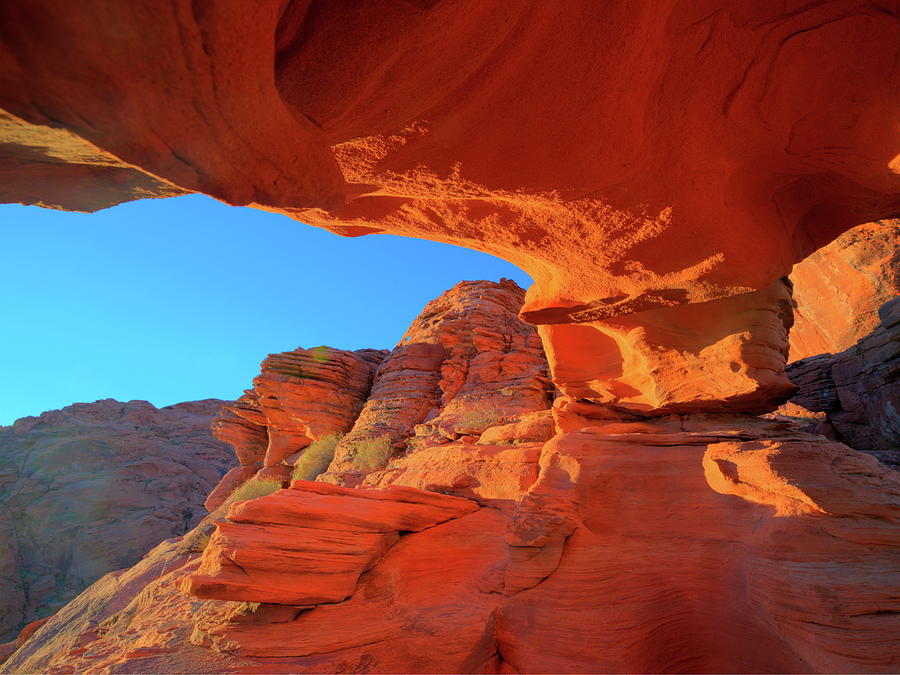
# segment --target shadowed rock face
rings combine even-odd
[[[226,445],[213,438],[208,428],[222,401],[210,400],[183,403],[158,409],[143,400],[122,403],[109,399],[88,404],[77,404],[35,417],[26,417],[0,430],[0,571],[0,594],[4,598],[0,612],[0,636],[8,638],[24,623],[50,615],[105,573],[132,565],[151,547],[164,539],[177,536],[194,527],[206,513],[202,501],[233,462]]]
[[[900,391],[898,387],[898,292],[900,288],[900,220],[885,220],[856,227],[796,266],[792,275],[796,306],[795,323],[791,331],[791,357],[798,358],[788,365],[787,374],[800,389],[780,411],[786,415],[809,421],[808,429],[845,443],[858,450],[872,453],[882,461],[896,468],[900,462]]]
[[[40,629],[7,662],[13,670],[213,672],[897,672],[900,611],[896,555],[900,518],[898,474],[868,456],[782,421],[759,420],[794,391],[785,374],[792,303],[787,276],[795,264],[851,227],[900,214],[900,151],[895,108],[900,92],[900,25],[895,4],[881,1],[723,3],[713,0],[545,3],[275,0],[252,3],[136,0],[26,1],[0,5],[0,105],[30,136],[8,150],[16,157],[35,145],[32,127],[59,129],[89,143],[112,164],[134,168],[168,187],[276,211],[347,236],[384,232],[449,242],[504,257],[534,278],[519,315],[538,326],[559,396],[553,404],[554,438],[531,412],[474,437],[448,412],[470,383],[440,332],[421,325],[422,341],[400,345],[375,373],[368,405],[347,434],[378,442],[376,450],[344,441],[326,479],[376,488],[399,514],[442,491],[462,500],[468,513],[418,530],[384,522],[349,537],[310,527],[303,542],[285,534],[323,511],[303,484],[235,506],[201,559],[189,559],[162,545],[115,583],[107,577]],[[262,462],[273,448],[269,428],[288,429],[253,389],[219,424],[219,433],[244,448],[241,463]],[[402,458],[381,466],[416,419],[423,434]],[[293,605],[238,603],[263,594],[262,579]],[[323,486],[344,510],[368,498]],[[57,146],[72,140],[51,132],[45,155],[66,156]],[[127,187],[104,199],[132,197]],[[416,490],[397,501],[397,487]]]
[[[837,354],[820,354],[789,364],[788,375],[800,388],[792,402],[812,412],[825,413],[825,423],[830,434],[853,448],[873,454],[888,465],[900,468],[900,297],[882,305],[879,313],[880,321],[871,332],[849,348]]]

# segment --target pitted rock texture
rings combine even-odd
[[[605,357],[587,389],[594,401],[621,400],[661,412],[717,409],[683,381],[707,376],[695,361],[697,344],[714,346],[716,397],[734,402],[748,397],[754,410],[781,402],[783,376],[738,347],[746,334],[768,346],[770,330],[700,323],[683,339],[679,330],[659,334],[657,320],[686,325],[678,307],[768,291],[799,261],[853,226],[900,213],[900,167],[893,114],[900,89],[900,32],[894,4],[885,0],[768,3],[668,0],[618,4],[573,0],[562,7],[530,0],[502,8],[474,0],[432,3],[385,0],[358,5],[299,0],[248,7],[169,0],[163,13],[154,0],[93,0],[61,7],[53,0],[23,0],[0,8],[5,40],[0,59],[0,106],[16,119],[3,150],[14,159],[35,146],[33,130],[20,140],[16,124],[45,129],[51,151],[60,131],[95,148],[111,165],[133,167],[175,191],[202,192],[225,201],[273,210],[349,237],[382,232],[443,241],[500,256],[524,269],[534,279],[521,316],[535,324],[600,324],[623,316],[646,320],[660,342],[617,338],[615,325],[588,343],[618,339],[622,359]],[[35,201],[42,186],[30,182],[5,198]],[[657,350],[667,353],[677,365],[655,364]],[[687,378],[670,376],[684,366]]]
[[[223,402],[210,400],[183,403],[158,409],[144,401],[119,402],[109,399],[92,403],[83,403],[23,419],[0,429],[0,591],[0,638],[11,639],[24,624],[50,615],[107,572],[130,566],[159,541],[185,533],[205,515],[204,498],[235,461],[227,445],[213,438],[208,428]]]
[[[819,354],[842,352],[873,331],[879,323],[878,309],[885,303],[900,295],[900,220],[884,220],[858,226],[845,233],[795,266],[791,276],[794,299],[796,303],[794,324],[790,334],[790,362]]]
[[[370,396],[351,431],[338,444],[332,464],[320,480],[356,486],[368,472],[383,467],[391,457],[403,454],[435,437],[446,440],[465,435],[477,436],[490,427],[514,421],[519,415],[548,409],[552,386],[548,377],[546,360],[536,329],[517,318],[524,299],[524,291],[510,280],[461,282],[428,304],[377,371]],[[373,457],[372,446],[381,443],[382,453]]]
[[[304,221],[350,235],[381,231],[447,241],[506,257],[536,279],[524,312],[537,322],[601,320],[615,315],[763,289],[790,272],[790,266],[853,225],[896,215],[898,182],[893,109],[900,84],[895,68],[900,34],[892,4],[884,1],[773,4],[670,0],[599,6],[588,0],[573,0],[561,8],[533,1],[502,8],[472,0],[456,3],[412,3],[396,0],[344,5],[321,2],[269,2],[251,8],[170,0],[162,13],[153,0],[126,4],[97,0],[62,7],[52,0],[5,3],[0,19],[8,36],[3,54],[0,106],[29,124],[66,129],[122,161],[183,190],[204,192],[231,203],[278,208]],[[118,40],[102,39],[114,25]]]
[[[833,436],[855,449],[871,453],[889,465],[896,467],[900,466],[900,296],[883,305],[879,311],[880,321],[872,332],[841,353],[812,356],[790,364],[787,373],[800,390],[791,402],[810,411],[825,414],[825,422]]]

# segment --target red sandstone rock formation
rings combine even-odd
[[[790,290],[783,281],[776,281],[769,289],[712,301],[671,308],[649,310],[600,321],[540,326],[554,380],[559,389],[570,397],[603,403],[621,411],[651,416],[672,412],[728,411],[767,412],[794,392],[794,387],[784,373],[792,315]]]
[[[794,389],[784,374],[792,306],[785,278],[796,263],[852,226],[900,214],[900,170],[895,109],[900,87],[900,13],[893,1],[752,3],[671,0],[612,3],[371,2],[210,3],[93,0],[65,6],[46,0],[1,5],[0,104],[15,118],[4,128],[29,129],[6,150],[18,163],[46,127],[46,155],[66,162],[65,143],[91,144],[97,155],[77,170],[106,161],[143,172],[167,187],[277,211],[347,236],[384,232],[441,240],[505,257],[534,278],[521,314],[539,328],[561,396],[554,404],[555,436],[537,451],[505,432],[465,428],[438,414],[415,451],[363,479],[371,487],[408,486],[470,498],[478,510],[364,550],[369,565],[348,599],[308,607],[197,600],[177,590],[198,577],[215,578],[215,561],[248,559],[243,589],[259,578],[285,592],[313,583],[301,562],[319,548],[331,563],[346,544],[320,530],[279,577],[274,512],[257,538],[252,523],[227,522],[202,564],[162,546],[117,581],[107,578],[52,619],[13,655],[7,667],[22,670],[569,672],[895,672],[898,667],[898,475],[866,454],[754,414],[775,408]],[[399,348],[380,392],[405,379],[422,400],[390,416],[407,424],[463,381],[458,367],[437,374],[446,345],[430,340]],[[347,443],[328,478],[356,482],[362,471]],[[252,441],[247,456],[261,462],[259,435],[230,416],[220,429]],[[298,498],[279,494],[258,502],[285,505]],[[379,437],[393,447],[393,421]],[[24,201],[42,189],[29,184]]]
[[[20,420],[0,430],[0,592],[0,637],[11,638],[24,624],[53,613],[104,574],[134,564],[150,548],[163,539],[183,534],[204,516],[203,499],[233,462],[228,449],[209,434],[209,426],[222,401],[210,400],[183,403],[158,409],[144,401],[119,402],[110,399],[75,405]]]
[[[261,462],[265,456],[269,441],[266,426],[266,418],[260,409],[256,392],[251,389],[247,391],[234,402],[225,402],[219,415],[213,423],[212,430],[215,436],[233,447],[241,466],[250,466]]]
[[[164,197],[180,195],[186,192],[132,166],[105,152],[68,130],[31,124],[0,110],[0,135],[4,147],[0,155],[0,203],[16,202],[74,211],[94,211],[126,201],[149,197]]]
[[[896,301],[900,287],[900,220],[886,220],[859,226],[846,233],[796,266],[792,275],[797,310],[795,324],[791,330],[791,354],[793,358],[803,357],[788,366],[788,375],[801,390],[778,412],[810,421],[808,428],[846,443],[855,449],[873,453],[884,462],[896,467],[900,461],[900,422],[897,417],[900,395],[896,385],[897,344]]]
[[[227,474],[209,497],[206,506],[211,512],[221,505],[233,490],[261,470],[274,477],[285,460],[300,453],[313,442],[333,434],[346,432],[352,427],[371,389],[373,373],[386,354],[382,351],[366,349],[353,352],[321,347],[268,355],[261,365],[261,374],[254,379],[253,387],[235,402],[225,404],[213,427],[215,436],[232,445],[241,465]]]
[[[228,510],[227,522],[220,522],[205,552],[198,573],[188,579],[185,590],[196,597],[302,606],[345,601],[354,593],[360,575],[375,565],[385,552],[399,541],[401,533],[417,532],[477,510],[477,505],[464,499],[402,487],[393,487],[386,490],[354,490],[321,483],[295,481],[290,488],[255,500],[237,502]]]
[[[597,425],[558,436],[537,453],[524,448],[517,461],[487,461],[489,446],[467,445],[481,459],[449,461],[480,469],[472,477],[509,490],[502,499],[480,498],[480,504],[416,490],[356,491],[311,482],[236,506],[202,558],[189,559],[163,546],[119,579],[105,579],[55,617],[11,658],[10,668],[31,671],[68,667],[77,671],[139,667],[149,671],[384,672],[598,672],[891,672],[897,663],[900,608],[892,594],[900,518],[900,476],[870,457],[781,423],[736,416],[681,415],[645,422]],[[448,464],[424,450],[407,458],[411,481],[441,486]],[[190,599],[179,588],[218,598],[289,599],[292,605]],[[514,489],[523,462],[536,472]],[[500,507],[511,496],[513,509]]]
[[[900,205],[894,105],[900,86],[895,68],[900,34],[892,2],[727,5],[677,0],[620,5],[575,1],[560,7],[529,1],[504,10],[475,1],[419,4],[393,0],[356,6],[269,1],[255,8],[170,0],[165,13],[149,0],[124,5],[103,0],[62,7],[50,0],[30,0],[3,6],[0,16],[6,38],[0,58],[0,105],[16,118],[11,125],[61,129],[92,144],[114,165],[136,167],[176,190],[201,191],[227,201],[274,209],[345,235],[392,232],[469,246],[511,260],[535,278],[522,316],[541,324],[599,322],[656,309],[647,321],[678,322],[678,306],[759,291],[758,308],[781,297],[765,294],[798,261],[855,224],[896,215]],[[640,405],[696,409],[703,393],[683,385],[675,396],[667,367],[655,368],[656,348],[685,354],[682,382],[706,376],[675,331],[667,343],[622,341],[614,327],[583,334],[579,350],[621,350],[620,358],[605,357],[588,380],[612,383],[594,396],[649,399]],[[715,348],[752,381],[760,364],[726,344]],[[722,336],[719,324],[693,326],[712,343],[739,342],[745,326]],[[734,377],[721,398],[752,396],[746,377]],[[11,133],[8,154],[36,147],[33,129],[24,140]],[[47,132],[48,153],[65,142]]]
[[[886,220],[857,226],[796,265],[791,275],[795,303],[795,323],[791,329],[789,362],[819,354],[842,352],[875,329],[879,322],[878,310],[883,304],[900,295],[900,220]]]
[[[377,371],[370,396],[351,431],[338,444],[332,464],[320,480],[356,486],[368,472],[383,467],[392,456],[405,454],[409,448],[469,435],[478,436],[488,428],[514,421],[520,415],[549,408],[547,365],[536,329],[518,319],[525,292],[510,280],[498,282],[463,281],[428,304]]]
[[[254,381],[254,392],[265,421],[269,441],[263,461],[266,467],[277,466],[288,456],[304,448],[313,441],[337,432],[345,432],[352,426],[370,391],[373,372],[384,357],[384,353],[373,350],[350,352],[322,347],[270,355],[263,363],[261,373]]]
[[[332,464],[319,480],[357,486],[369,473],[384,466],[392,458],[420,448],[466,436],[474,443],[488,427],[508,444],[525,440],[545,440],[553,434],[548,414],[550,385],[546,361],[536,329],[517,318],[525,293],[513,282],[463,281],[427,305],[392,352],[369,350],[350,352],[323,347],[268,356],[252,388],[234,403],[226,403],[214,426],[214,434],[233,445],[241,465],[227,474],[205,502],[210,512],[219,507],[236,488],[259,471],[288,483],[285,465],[295,465],[311,442],[347,431],[336,447]]]

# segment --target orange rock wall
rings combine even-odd
[[[427,305],[376,373],[372,391],[353,428],[337,446],[334,462],[320,479],[347,485],[357,485],[366,474],[385,465],[390,457],[406,454],[410,443],[420,445],[429,439],[450,440],[464,435],[477,436],[490,427],[514,421],[519,415],[548,409],[550,384],[547,375],[547,362],[536,330],[518,318],[525,291],[506,279],[498,283],[479,281],[462,282]],[[392,447],[380,457],[371,457],[371,444],[381,440]]]
[[[232,444],[242,466],[225,476],[207,503],[214,511],[238,485],[261,470],[260,475],[286,481],[291,468],[312,442],[334,434],[343,434],[335,449],[333,462],[319,480],[354,486],[360,483],[366,475],[417,447],[450,441],[464,436],[474,443],[487,428],[514,425],[506,431],[509,442],[522,439],[543,440],[553,434],[548,414],[552,386],[537,329],[518,318],[525,292],[513,282],[463,281],[427,305],[391,353],[374,350],[346,351],[322,347],[268,355],[252,387],[237,401],[226,403],[213,428],[217,437]],[[544,425],[527,416],[543,412]]]

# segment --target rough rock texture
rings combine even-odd
[[[518,474],[513,463],[528,463],[536,473],[514,490],[512,507],[483,498],[479,503],[409,488],[359,491],[312,482],[234,506],[202,558],[179,557],[177,543],[165,544],[120,577],[103,579],[39,630],[5,665],[11,671],[269,672],[893,672],[900,661],[896,550],[900,543],[900,476],[863,453],[797,430],[791,424],[738,415],[677,415],[646,422],[608,421],[554,437],[539,453],[524,449],[517,462],[495,461],[494,476]],[[444,445],[440,457],[421,450],[405,459],[409,468],[422,456],[414,482],[445,482],[451,445]],[[267,590],[283,602],[292,591],[291,605],[256,604]],[[220,599],[193,600],[181,587]],[[484,461],[490,446],[468,445]],[[334,596],[315,598],[316,589],[334,589]],[[247,594],[255,603],[228,601]]]
[[[506,512],[511,510],[516,499],[527,490],[537,477],[538,469],[537,463],[543,442],[513,441],[508,440],[483,444],[453,443],[425,447],[408,456],[393,461],[387,469],[369,474],[361,485],[366,487],[404,486],[462,496]],[[482,440],[492,430],[506,427],[494,427],[482,434]]]
[[[309,445],[334,434],[344,434],[334,450],[333,460],[318,480],[356,487],[369,473],[386,465],[390,460],[431,445],[466,437],[473,442],[488,428],[496,428],[508,444],[530,440],[545,440],[553,434],[549,410],[551,389],[546,358],[536,329],[518,318],[525,292],[512,281],[463,281],[428,304],[391,353],[375,350],[346,351],[322,347],[268,355],[252,388],[236,401],[225,404],[213,427],[216,436],[232,445],[242,466],[225,476],[206,502],[209,509],[217,509],[234,489],[253,475],[279,477],[287,486],[289,467],[300,461]]]
[[[296,459],[311,443],[333,434],[342,434],[352,427],[371,390],[374,371],[386,355],[384,351],[365,349],[354,352],[323,347],[316,347],[269,355],[261,364],[261,373],[253,380],[253,388],[245,392],[237,401],[226,403],[213,425],[213,434],[233,447],[241,466],[227,474],[209,497],[207,506],[213,510],[221,504],[235,488],[259,471],[273,477],[287,459]]]
[[[855,449],[871,453],[889,465],[900,467],[900,296],[883,305],[879,311],[880,322],[874,330],[848,349],[838,354],[822,354],[806,358],[789,365],[787,373],[800,390],[791,402],[813,412],[825,413],[825,422],[832,436]]]
[[[344,601],[354,593],[360,575],[372,567],[400,538],[400,532],[417,532],[477,510],[477,505],[465,499],[401,487],[378,491],[349,489],[316,482],[295,481],[289,490],[282,490],[272,495],[234,504],[227,513],[228,522],[220,522],[205,551],[199,572],[188,579],[184,589],[196,597],[302,606]]]
[[[271,355],[263,362],[261,373],[254,381],[254,392],[265,421],[269,442],[263,461],[265,466],[277,466],[289,455],[330,434],[345,432],[352,426],[371,388],[373,371],[384,357],[384,352],[369,350],[354,352],[319,347],[310,350],[298,349],[292,352]]]
[[[900,172],[895,106],[900,92],[900,14],[893,0],[733,3],[710,0],[459,2],[274,0],[257,3],[136,0],[26,1],[0,4],[0,106],[30,125],[69,132],[172,187],[276,211],[347,236],[386,232],[453,243],[506,258],[534,278],[520,316],[540,327],[559,397],[553,408],[556,435],[536,453],[522,438],[454,420],[453,399],[465,400],[460,368],[443,369],[448,346],[432,334],[397,349],[376,374],[372,399],[398,402],[362,411],[359,443],[339,446],[329,481],[447,491],[479,504],[474,512],[401,537],[358,578],[350,598],[307,607],[192,598],[178,590],[217,558],[185,559],[162,547],[118,580],[106,578],[35,633],[7,662],[13,670],[199,672],[895,672],[899,669],[898,475],[869,456],[783,423],[751,416],[775,408],[794,390],[784,373],[792,303],[786,278],[793,265],[855,225],[900,216]],[[280,590],[300,589],[324,572],[291,565],[280,580],[272,560],[284,538],[248,535],[250,525],[224,522],[218,546],[232,560],[247,554]],[[301,559],[319,546],[331,566],[346,543],[323,530],[298,545]],[[233,408],[229,434],[251,440],[246,465],[265,460],[259,434],[238,428],[247,417]],[[403,430],[421,414],[421,435],[401,445]],[[394,453],[407,453],[373,474]]]
[[[855,227],[795,266],[791,276],[795,303],[795,323],[791,329],[789,362],[819,354],[842,352],[875,329],[879,321],[878,310],[885,303],[900,295],[900,220],[884,220]]]
[[[109,399],[88,404],[77,404],[34,417],[27,417],[0,429],[0,581],[0,638],[10,639],[26,623],[53,613],[105,573],[131,565],[160,540],[184,533],[204,516],[203,500],[234,461],[226,445],[212,437],[208,428],[222,401],[208,400],[183,403],[158,409],[144,401],[119,402]]]
[[[793,322],[790,287],[780,280],[765,290],[702,303],[640,312],[602,321],[540,326],[555,384],[567,396],[609,404],[619,410],[656,416],[668,412],[691,412],[736,410],[766,412],[790,397],[795,388],[783,373],[788,350],[788,332]]]
[[[463,435],[478,435],[489,427],[511,422],[522,414],[548,409],[550,386],[545,356],[536,329],[517,318],[524,299],[524,291],[510,280],[461,282],[428,304],[377,371],[371,393],[351,431],[338,444],[332,464],[320,480],[356,486],[368,472],[383,467],[391,457],[409,451],[407,439],[415,434],[414,446],[433,438],[453,439]]]
[[[266,453],[269,442],[265,417],[260,409],[256,393],[252,390],[248,390],[234,402],[225,402],[219,415],[213,423],[212,430],[216,437],[232,446],[241,465],[245,466],[261,463]]]
[[[738,310],[748,322],[764,311],[779,313],[782,293],[767,296],[793,265],[852,226],[900,214],[900,174],[894,118],[900,86],[900,32],[894,0],[765,3],[671,0],[620,3],[524,1],[508,7],[472,0],[451,3],[386,0],[362,4],[272,0],[256,5],[168,0],[162,12],[155,0],[89,0],[60,7],[54,0],[25,0],[0,8],[4,39],[0,59],[0,107],[28,125],[74,134],[114,161],[140,170],[177,190],[205,192],[227,202],[274,210],[347,236],[385,232],[449,242],[504,257],[533,277],[522,317],[542,325],[602,322],[622,316],[649,321],[685,325],[677,307],[759,292]],[[717,401],[783,393],[778,374],[755,384],[754,374],[769,368],[735,346],[746,332],[769,347],[771,327],[731,326],[726,334],[716,322],[695,325],[683,344],[680,330],[620,344],[627,372],[610,375],[605,356],[590,397],[601,402],[624,396],[661,413],[701,409],[702,392],[684,386],[656,361],[657,351],[686,355],[688,375],[703,371],[691,356],[699,344],[710,345],[727,368],[735,368],[702,408],[717,411]],[[8,134],[5,152],[14,158],[35,141]],[[608,339],[591,336],[583,350]],[[30,183],[22,187],[32,196],[41,185]]]

